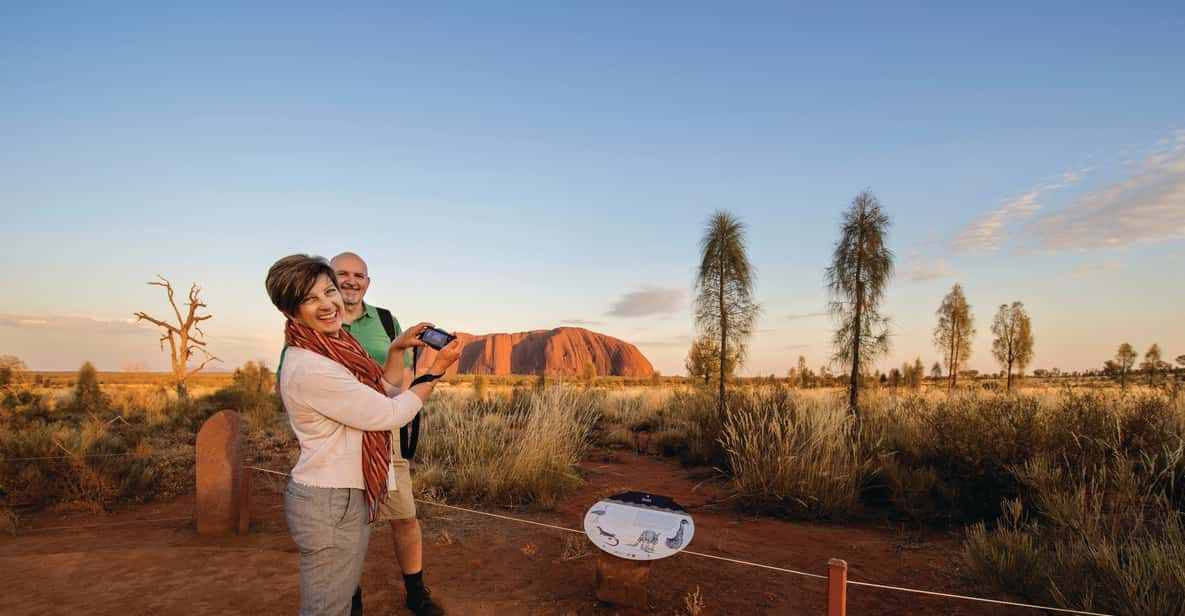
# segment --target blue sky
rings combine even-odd
[[[151,328],[126,323],[133,311],[166,312],[163,293],[143,283],[162,273],[181,288],[197,280],[215,318],[207,322],[211,349],[230,365],[277,355],[281,322],[261,288],[267,266],[284,254],[356,251],[369,261],[373,280],[369,300],[392,307],[403,321],[432,320],[447,328],[480,333],[581,325],[636,343],[663,373],[678,373],[694,331],[689,310],[698,239],[712,210],[726,208],[746,221],[763,312],[746,372],[784,374],[801,353],[816,367],[829,359],[829,331],[822,277],[843,209],[861,189],[871,188],[890,214],[898,271],[884,304],[896,332],[884,368],[920,356],[929,365],[939,356],[930,342],[935,310],[952,283],[963,283],[978,320],[972,367],[992,371],[989,328],[996,305],[1020,299],[1035,319],[1036,367],[1095,368],[1125,340],[1142,350],[1155,341],[1172,357],[1185,352],[1180,276],[1185,254],[1185,11],[1178,3],[1115,5],[1001,3],[985,6],[851,4],[829,9],[784,4],[606,3],[583,6],[475,3],[434,7],[204,4],[201,8],[105,3],[0,7],[0,256],[11,266],[0,271],[0,353],[16,354],[38,369],[72,369],[88,358],[104,369],[168,366]]]

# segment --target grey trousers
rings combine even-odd
[[[300,564],[300,616],[349,616],[351,612],[351,599],[358,587],[370,533],[364,491],[359,489],[313,487],[290,481],[285,492],[285,515],[290,534],[299,548]]]

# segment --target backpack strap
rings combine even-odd
[[[410,461],[414,455],[418,443],[421,416],[418,412],[411,423],[404,426],[400,429],[400,448],[402,458]],[[376,312],[389,339],[393,340],[398,336],[393,315],[389,310],[381,307],[376,307]],[[418,346],[413,351],[418,358]],[[414,361],[412,369],[414,377],[415,365]]]
[[[380,307],[375,307],[383,327],[389,339],[393,341],[399,335],[396,329],[392,313],[387,309]]]

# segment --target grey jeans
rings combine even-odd
[[[300,563],[300,616],[348,616],[351,612],[351,598],[359,584],[370,532],[364,492],[359,489],[313,487],[290,481],[285,492],[285,515],[290,535],[299,547]]]

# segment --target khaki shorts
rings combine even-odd
[[[401,458],[393,458],[392,463],[396,484],[394,491],[389,491],[387,497],[380,506],[380,515],[382,520],[389,520],[414,518],[416,513],[409,462]]]

